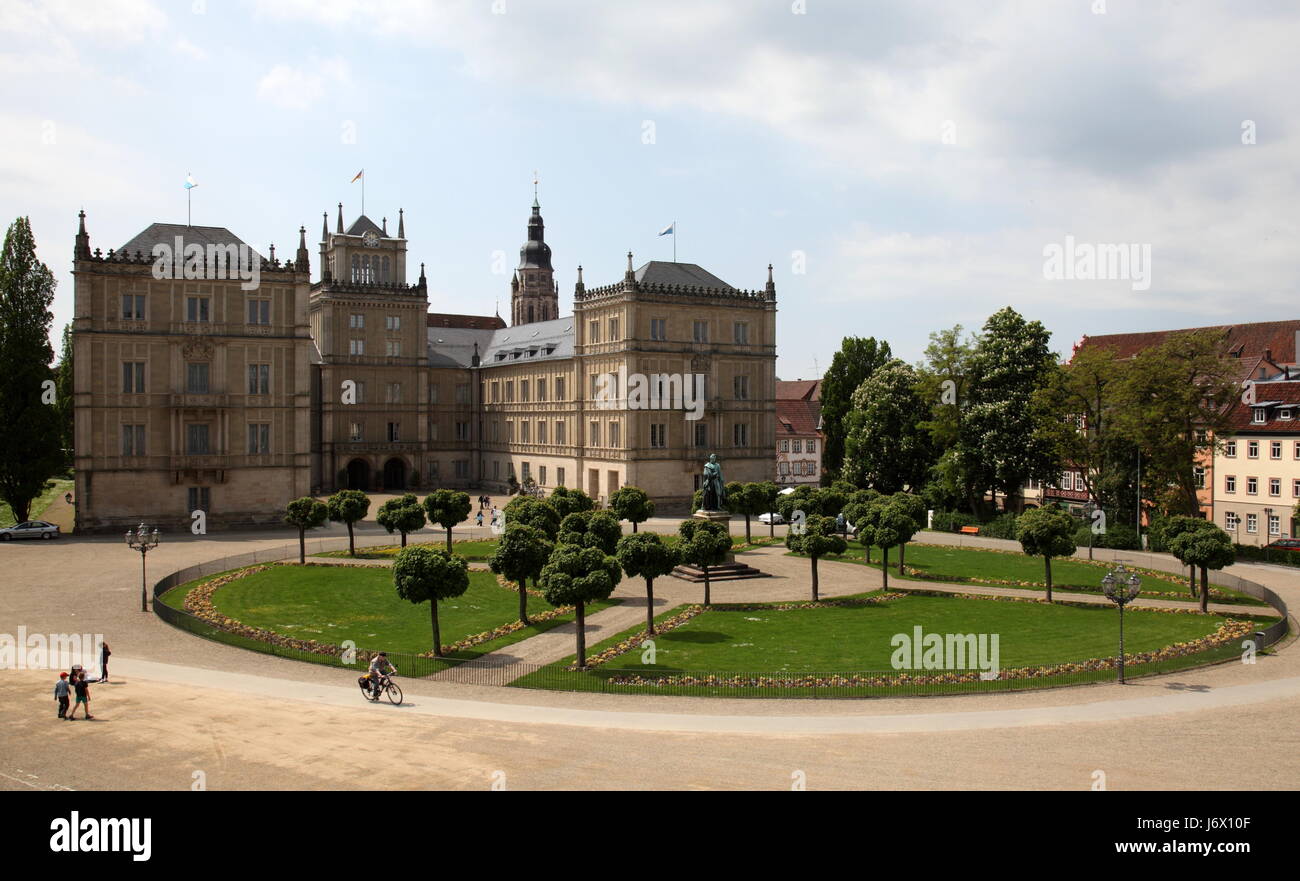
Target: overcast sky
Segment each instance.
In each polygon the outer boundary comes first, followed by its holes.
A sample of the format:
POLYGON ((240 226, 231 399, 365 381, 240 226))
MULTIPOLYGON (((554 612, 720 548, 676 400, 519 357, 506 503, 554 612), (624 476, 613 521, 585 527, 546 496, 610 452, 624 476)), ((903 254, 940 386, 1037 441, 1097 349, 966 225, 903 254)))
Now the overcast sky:
POLYGON ((194 174, 194 223, 228 227, 255 247, 292 254, 300 224, 307 227, 315 278, 322 213, 342 202, 348 223, 361 211, 361 184, 348 182, 364 166, 367 214, 377 221, 406 209, 411 278, 425 261, 433 311, 508 314, 508 274, 524 238, 535 169, 565 312, 580 262, 589 286, 619 280, 627 260, 672 259, 672 238, 655 234, 677 220, 679 260, 699 263, 737 288, 761 288, 772 262, 778 291, 778 375, 790 379, 816 376, 845 334, 881 336, 909 361, 919 356, 931 331, 959 323, 972 329, 1008 303, 1052 329, 1055 349, 1066 354, 1081 335, 1298 317, 1300 5, 1293 2, 1159 2, 1152 0, 973 2, 516 0, 447 2, 327 0, 0 2, 0 129, 0 219, 31 216, 41 256, 57 274, 56 331, 72 317, 71 257, 78 209, 86 209, 92 247, 118 247, 152 221, 185 222, 185 174, 194 174), (1133 279, 1046 279, 1043 249, 1071 237, 1078 243, 1149 246, 1149 287, 1133 279))

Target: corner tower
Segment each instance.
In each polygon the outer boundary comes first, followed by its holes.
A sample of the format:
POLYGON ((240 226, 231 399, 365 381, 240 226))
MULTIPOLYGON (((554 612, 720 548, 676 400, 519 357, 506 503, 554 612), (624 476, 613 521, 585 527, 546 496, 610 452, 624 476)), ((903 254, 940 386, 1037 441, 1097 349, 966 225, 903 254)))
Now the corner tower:
POLYGON ((550 247, 544 242, 544 222, 540 212, 540 206, 535 193, 531 216, 528 222, 527 240, 520 249, 520 261, 511 283, 511 325, 519 325, 558 318, 558 291, 554 278, 550 247))

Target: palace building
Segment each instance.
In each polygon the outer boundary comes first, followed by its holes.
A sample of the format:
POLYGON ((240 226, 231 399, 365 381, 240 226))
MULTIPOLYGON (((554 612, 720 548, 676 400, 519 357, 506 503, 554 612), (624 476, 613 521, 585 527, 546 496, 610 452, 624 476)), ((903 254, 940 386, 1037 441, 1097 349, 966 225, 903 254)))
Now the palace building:
POLYGON ((326 212, 319 245, 319 279, 313 282, 304 227, 292 261, 257 253, 227 228, 155 223, 107 255, 91 248, 83 211, 74 250, 75 457, 78 531, 122 529, 139 523, 184 528, 202 510, 208 529, 279 522, 288 500, 347 487, 386 492, 454 488, 500 494, 519 483, 544 494, 557 486, 580 488, 603 503, 622 485, 638 485, 665 507, 686 509, 708 453, 718 452, 728 481, 772 480, 776 429, 776 301, 771 269, 761 290, 736 289, 696 264, 652 261, 635 268, 630 252, 622 280, 587 288, 579 266, 571 314, 563 316, 540 207, 535 198, 511 288, 511 318, 432 312, 424 265, 410 282, 404 212, 394 233, 362 214, 345 228, 341 203, 332 232, 326 212))

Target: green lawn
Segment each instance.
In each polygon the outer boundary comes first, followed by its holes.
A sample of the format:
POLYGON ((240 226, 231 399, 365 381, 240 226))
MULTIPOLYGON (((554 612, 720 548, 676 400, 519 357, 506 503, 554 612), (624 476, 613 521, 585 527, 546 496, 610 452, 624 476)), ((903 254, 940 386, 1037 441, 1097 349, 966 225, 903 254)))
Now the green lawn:
MULTIPOLYGON (((474 562, 486 562, 496 550, 497 539, 487 540, 453 540, 452 553, 474 562)), ((390 560, 402 549, 399 543, 393 545, 377 546, 358 549, 355 559, 379 559, 390 560)), ((445 534, 441 539, 429 541, 408 541, 408 546, 420 546, 440 550, 446 550, 445 534)), ((310 557, 346 558, 350 556, 347 550, 340 550, 308 555, 310 557)))
MULTIPOLYGON (((1045 589, 1044 559, 1017 553, 996 550, 910 543, 906 547, 905 563, 908 569, 915 569, 925 578, 956 583, 1029 582, 1012 586, 1045 589)), ((1100 593, 1100 581, 1111 564, 1070 559, 1053 559, 1052 564, 1053 590, 1100 593)), ((1185 578, 1179 579, 1170 573, 1158 573, 1152 570, 1136 568, 1143 581, 1142 596, 1162 596, 1166 598, 1192 600, 1185 578)), ((1224 596, 1212 597, 1214 601, 1266 606, 1264 602, 1210 582, 1212 587, 1224 596)), ((858 541, 850 541, 848 551, 840 557, 825 557, 821 559, 863 564, 864 552, 858 541)), ((881 550, 873 547, 871 565, 879 570, 881 564, 881 550)), ((891 574, 897 572, 898 552, 896 548, 890 551, 891 574)))
MULTIPOLYGON (((391 571, 387 568, 277 565, 232 582, 215 591, 212 602, 217 611, 245 624, 299 639, 312 639, 337 645, 350 638, 360 649, 382 649, 393 652, 418 653, 430 650, 432 643, 429 605, 414 605, 396 596, 391 571)), ((470 571, 470 588, 461 597, 439 603, 439 617, 443 644, 448 644, 517 620, 518 595, 499 586, 491 573, 470 571)), ((542 632, 573 618, 569 614, 475 646, 455 657, 473 657, 542 632)), ((164 601, 179 607, 190 585, 183 585, 165 594, 164 601)), ((528 609, 532 615, 553 609, 544 600, 530 596, 528 609)), ((608 603, 593 607, 594 612, 608 603)))
MULTIPOLYGON (((31 503, 29 515, 29 519, 39 519, 55 498, 60 497, 74 489, 74 480, 69 478, 52 478, 52 485, 47 488, 31 503)), ((15 525, 16 521, 11 508, 7 503, 0 501, 0 527, 15 525)))

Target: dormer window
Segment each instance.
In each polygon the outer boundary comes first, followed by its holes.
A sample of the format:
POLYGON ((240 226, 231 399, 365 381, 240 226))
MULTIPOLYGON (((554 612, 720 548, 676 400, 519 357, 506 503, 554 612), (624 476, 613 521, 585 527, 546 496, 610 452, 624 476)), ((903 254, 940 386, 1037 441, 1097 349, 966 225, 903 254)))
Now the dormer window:
POLYGON ((1281 420, 1291 421, 1293 417, 1291 409, 1280 409, 1278 412, 1278 418, 1281 420))
POLYGON ((1261 407, 1253 408, 1253 415, 1252 422, 1258 424, 1267 422, 1267 413, 1266 408, 1261 407))

